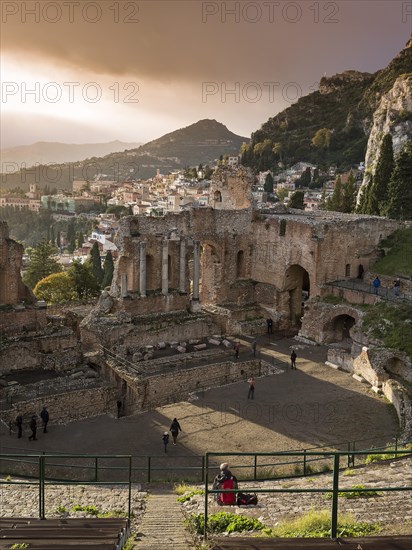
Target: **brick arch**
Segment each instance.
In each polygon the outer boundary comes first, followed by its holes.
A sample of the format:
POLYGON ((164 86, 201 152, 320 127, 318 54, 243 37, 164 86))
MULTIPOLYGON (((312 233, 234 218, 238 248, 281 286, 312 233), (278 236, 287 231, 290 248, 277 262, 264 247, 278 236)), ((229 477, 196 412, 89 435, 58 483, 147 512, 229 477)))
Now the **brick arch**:
POLYGON ((355 324, 359 321, 360 315, 354 308, 342 306, 333 309, 324 319, 322 330, 323 335, 322 342, 324 343, 339 342, 351 338, 350 331, 355 324))

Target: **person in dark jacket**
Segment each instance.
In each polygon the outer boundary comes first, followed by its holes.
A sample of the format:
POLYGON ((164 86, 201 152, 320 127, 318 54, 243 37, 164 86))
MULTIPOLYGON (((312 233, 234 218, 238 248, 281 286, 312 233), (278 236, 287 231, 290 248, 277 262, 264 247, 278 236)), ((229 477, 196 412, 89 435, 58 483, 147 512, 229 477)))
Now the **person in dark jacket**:
POLYGON ((290 355, 291 361, 291 369, 296 369, 296 361, 297 355, 295 351, 296 350, 292 350, 291 357, 290 355))
POLYGON ((162 437, 163 444, 164 446, 164 450, 166 454, 167 452, 167 448, 169 441, 169 436, 168 432, 164 432, 163 436, 162 437))
POLYGON ((181 427, 177 419, 178 418, 174 418, 171 425, 170 430, 173 440, 173 444, 176 445, 177 441, 177 437, 179 433, 179 431, 182 431, 181 427))
MULTIPOLYGON (((222 463, 220 466, 220 470, 219 474, 215 478, 213 484, 213 490, 224 489, 232 489, 230 490, 238 489, 238 482, 236 476, 233 475, 229 469, 228 463, 222 463)), ((215 493, 215 497, 218 504, 223 505, 232 505, 236 504, 236 493, 215 493)))
POLYGON ((47 426, 49 419, 49 414, 47 410, 46 406, 43 406, 40 416, 42 420, 43 424, 43 432, 46 433, 47 433, 47 426))
POLYGON ((29 440, 37 440, 36 436, 37 432, 37 426, 36 417, 34 414, 30 420, 29 427, 32 433, 29 437, 29 440))
POLYGON ((17 437, 20 438, 22 437, 22 432, 23 418, 21 414, 18 414, 15 420, 15 424, 16 424, 18 430, 18 434, 17 437))

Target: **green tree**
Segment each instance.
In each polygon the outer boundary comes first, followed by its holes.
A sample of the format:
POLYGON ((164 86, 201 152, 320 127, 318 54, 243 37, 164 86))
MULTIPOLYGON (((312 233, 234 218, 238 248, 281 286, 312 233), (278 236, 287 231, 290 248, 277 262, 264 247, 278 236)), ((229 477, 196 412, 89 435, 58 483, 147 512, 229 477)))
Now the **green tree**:
POLYGON ((72 236, 69 242, 69 243, 68 247, 67 247, 70 254, 74 254, 73 253, 76 248, 76 239, 75 234, 72 234, 72 236))
POLYGON ((354 211, 356 198, 356 191, 355 178, 351 170, 343 192, 342 211, 346 213, 351 213, 354 211))
POLYGON ((387 209, 388 205, 388 189, 391 176, 395 165, 393 151, 392 135, 388 133, 383 138, 379 157, 371 184, 369 188, 367 208, 367 213, 374 215, 383 215, 387 209))
POLYGON ((326 210, 327 208, 326 188, 325 184, 323 187, 320 201, 319 206, 318 208, 321 210, 326 210))
POLYGON ((412 166, 412 140, 410 140, 405 147, 396 160, 395 167, 389 185, 389 203, 387 207, 387 214, 390 218, 404 220, 412 220, 412 186, 411 182, 412 166))
POLYGON ((339 212, 343 211, 343 192, 341 178, 339 174, 336 179, 335 184, 334 190, 331 198, 327 200, 326 209, 332 211, 339 211, 339 212))
POLYGON ((73 280, 67 273, 61 272, 57 273, 54 273, 40 280, 33 289, 33 291, 37 299, 46 301, 49 304, 57 304, 71 301, 76 299, 77 295, 73 280))
POLYGON ((264 186, 264 191, 268 193, 273 193, 274 184, 274 180, 272 175, 271 172, 267 172, 269 173, 266 175, 264 186))
POLYGON ((327 128, 321 128, 315 133, 311 141, 312 145, 316 147, 317 149, 321 150, 325 150, 329 149, 330 145, 331 137, 331 130, 327 128))
POLYGON ((104 263, 103 272, 103 278, 101 286, 104 288, 110 286, 112 282, 114 270, 114 265, 111 251, 109 250, 106 255, 104 263))
POLYGON ((56 260, 52 256, 56 251, 56 247, 49 242, 43 241, 34 248, 28 251, 29 259, 29 263, 28 268, 23 278, 24 283, 31 288, 34 288, 39 281, 50 274, 60 272, 62 269, 56 260))
POLYGON ((288 204, 288 207, 296 209, 300 209, 303 210, 304 208, 304 192, 302 191, 295 191, 292 195, 288 204))
POLYGON ((56 240, 56 244, 59 249, 61 248, 61 233, 59 230, 57 233, 56 240))
POLYGON ((98 282, 92 272, 91 267, 91 263, 85 262, 83 265, 79 260, 75 260, 67 272, 73 282, 77 296, 80 300, 98 296, 100 291, 100 287, 98 282))
POLYGON ((78 248, 81 248, 83 246, 84 242, 84 236, 82 231, 79 231, 78 233, 78 237, 77 242, 78 248))
POLYGON ((357 213, 366 214, 368 198, 368 192, 369 184, 368 184, 361 186, 360 194, 356 210, 357 213))
POLYGON ((310 167, 307 167, 303 173, 300 179, 301 180, 301 184, 303 187, 307 187, 310 185, 311 181, 311 171, 310 167))
POLYGON ((283 201, 288 194, 288 191, 284 188, 279 188, 276 190, 276 194, 280 201, 283 201))
POLYGON ((101 259, 99 247, 97 241, 95 241, 92 246, 90 253, 91 267, 92 272, 99 285, 101 284, 103 277, 103 269, 101 263, 101 259))

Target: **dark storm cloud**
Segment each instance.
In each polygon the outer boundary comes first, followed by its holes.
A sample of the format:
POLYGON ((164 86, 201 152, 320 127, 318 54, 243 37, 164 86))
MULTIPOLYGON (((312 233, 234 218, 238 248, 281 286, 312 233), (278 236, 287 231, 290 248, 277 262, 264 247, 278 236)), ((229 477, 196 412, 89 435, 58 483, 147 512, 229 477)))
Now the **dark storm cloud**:
POLYGON ((410 29, 412 14, 408 15, 408 2, 390 1, 285 2, 281 1, 216 2, 160 0, 127 2, 91 2, 83 1, 2 2, 2 50, 24 51, 41 58, 102 74, 122 75, 127 74, 164 82, 219 79, 251 80, 273 78, 296 78, 296 73, 307 79, 314 74, 332 73, 350 68, 373 71, 385 65, 407 40, 410 29))

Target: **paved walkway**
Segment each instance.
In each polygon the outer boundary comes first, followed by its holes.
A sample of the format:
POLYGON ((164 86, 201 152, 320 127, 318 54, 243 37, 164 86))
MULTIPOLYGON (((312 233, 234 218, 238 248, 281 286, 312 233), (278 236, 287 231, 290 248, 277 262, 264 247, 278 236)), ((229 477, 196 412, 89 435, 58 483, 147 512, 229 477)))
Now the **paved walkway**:
POLYGON ((136 548, 139 550, 189 550, 194 547, 184 527, 183 522, 182 506, 177 501, 177 496, 171 488, 163 487, 152 490, 148 497, 146 510, 139 528, 139 531, 135 538, 137 542, 136 548))

